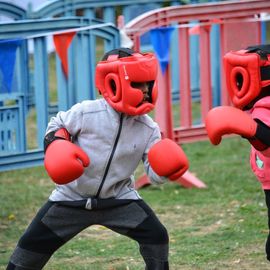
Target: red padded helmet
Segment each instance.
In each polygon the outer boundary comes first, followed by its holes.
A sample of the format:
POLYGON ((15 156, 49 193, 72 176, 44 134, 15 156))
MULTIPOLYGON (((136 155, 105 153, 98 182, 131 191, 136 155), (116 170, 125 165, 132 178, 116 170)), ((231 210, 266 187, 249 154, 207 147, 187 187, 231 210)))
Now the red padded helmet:
POLYGON ((131 115, 139 115, 147 113, 154 109, 157 98, 157 61, 153 53, 136 53, 130 49, 124 48, 119 48, 111 51, 105 54, 102 60, 97 64, 96 71, 96 86, 100 92, 107 101, 116 111, 131 115), (148 91, 148 97, 146 101, 142 90, 135 87, 140 83, 147 83, 148 91))
POLYGON ((226 79, 226 83, 229 94, 233 104, 238 108, 243 109, 253 101, 260 97, 263 88, 270 85, 270 45, 261 45, 259 46, 254 46, 250 47, 245 50, 233 51, 227 53, 224 57, 224 68, 226 79))

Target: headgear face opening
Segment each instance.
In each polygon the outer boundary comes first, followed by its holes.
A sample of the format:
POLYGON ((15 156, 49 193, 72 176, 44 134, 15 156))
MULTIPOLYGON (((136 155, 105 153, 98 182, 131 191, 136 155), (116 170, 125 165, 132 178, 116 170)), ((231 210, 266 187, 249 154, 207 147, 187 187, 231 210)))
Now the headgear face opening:
POLYGON ((261 94, 263 88, 270 85, 270 46, 266 45, 259 46, 253 46, 246 49, 247 50, 232 51, 228 53, 224 56, 224 68, 227 88, 231 99, 233 104, 238 108, 243 109, 249 105, 253 101, 261 94))
POLYGON ((100 92, 107 101, 116 111, 131 115, 139 115, 147 113, 154 109, 157 98, 157 61, 153 53, 148 53, 143 54, 139 53, 134 53, 131 49, 120 48, 107 53, 103 58, 103 60, 98 63, 96 69, 96 86, 100 92), (148 88, 147 93, 141 89, 140 85, 148 88))

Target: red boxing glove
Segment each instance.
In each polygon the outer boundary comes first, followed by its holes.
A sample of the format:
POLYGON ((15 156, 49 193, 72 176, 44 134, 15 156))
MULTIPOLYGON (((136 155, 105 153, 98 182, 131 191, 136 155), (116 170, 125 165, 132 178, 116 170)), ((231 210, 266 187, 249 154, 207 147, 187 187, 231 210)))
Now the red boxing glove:
POLYGON ((149 163, 152 168, 157 175, 167 177, 173 181, 177 179, 186 172, 189 166, 188 160, 183 150, 178 144, 173 141, 169 139, 164 139, 151 146, 153 147, 149 150, 148 157, 149 163))
POLYGON ((221 142, 222 136, 226 134, 237 134, 242 136, 248 139, 254 137, 256 133, 257 127, 257 123, 253 120, 251 116, 241 110, 234 107, 228 106, 220 106, 212 109, 208 112, 205 123, 208 136, 212 144, 217 145, 221 142))
POLYGON ((60 184, 66 184, 74 180, 82 175, 84 171, 84 167, 86 167, 90 164, 90 160, 86 153, 82 149, 76 145, 69 141, 70 137, 68 133, 65 129, 61 129, 54 134, 55 137, 49 145, 48 144, 45 154, 44 164, 47 171, 49 175, 55 183, 60 184))

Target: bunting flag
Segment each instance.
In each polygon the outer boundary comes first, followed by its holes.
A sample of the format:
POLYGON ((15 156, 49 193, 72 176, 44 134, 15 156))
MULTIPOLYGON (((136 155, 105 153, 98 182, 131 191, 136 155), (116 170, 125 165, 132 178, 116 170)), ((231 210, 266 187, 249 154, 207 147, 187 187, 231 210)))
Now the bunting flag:
POLYGON ((199 35, 200 33, 200 27, 201 26, 197 25, 195 26, 194 26, 190 28, 189 27, 188 33, 189 31, 189 35, 199 35))
POLYGON ((68 32, 70 33, 58 34, 53 36, 53 38, 55 49, 61 61, 64 74, 65 74, 66 78, 68 77, 68 49, 76 32, 68 32))
POLYGON ((22 41, 22 39, 14 39, 12 40, 0 40, 0 70, 1 74, 0 79, 1 77, 2 84, 0 88, 1 89, 5 92, 11 93, 12 87, 13 76, 14 72, 14 68, 16 57, 16 52, 17 48, 21 45, 22 41))
POLYGON ((170 26, 172 27, 163 27, 157 28, 150 30, 150 35, 152 44, 157 55, 161 68, 162 73, 164 74, 168 65, 169 61, 169 51, 170 49, 171 35, 175 27, 170 26))
POLYGON ((206 31, 210 31, 213 24, 221 24, 222 22, 222 20, 218 19, 213 19, 211 20, 207 23, 203 24, 205 23, 198 24, 190 28, 189 29, 189 35, 200 35, 200 29, 204 28, 206 31))

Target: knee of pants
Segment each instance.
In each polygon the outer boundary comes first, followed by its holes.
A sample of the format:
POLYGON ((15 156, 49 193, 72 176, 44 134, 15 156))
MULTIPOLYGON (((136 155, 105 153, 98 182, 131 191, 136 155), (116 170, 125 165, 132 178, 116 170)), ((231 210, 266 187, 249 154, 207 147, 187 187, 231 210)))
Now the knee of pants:
POLYGON ((169 238, 167 230, 161 223, 160 226, 156 227, 153 227, 151 231, 150 231, 148 235, 149 241, 150 243, 157 244, 168 244, 169 240, 169 238))
POLYGON ((26 232, 20 239, 18 243, 18 246, 24 249, 37 252, 44 254, 52 254, 61 246, 65 243, 64 241, 44 226, 40 226, 39 228, 35 228, 30 232, 26 232))
POLYGON ((266 242, 265 249, 267 257, 267 261, 268 259, 270 262, 270 236, 269 234, 266 242))
POLYGON ((157 235, 155 236, 158 241, 163 244, 168 244, 169 240, 169 238, 168 233, 166 228, 162 225, 160 229, 157 231, 157 235))

